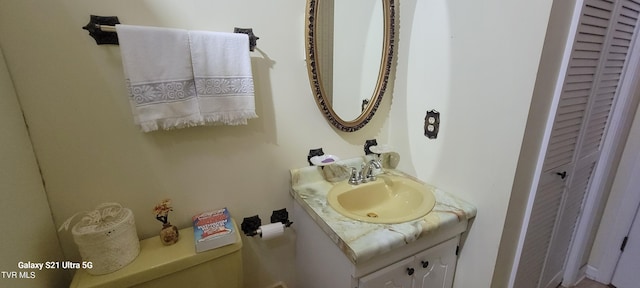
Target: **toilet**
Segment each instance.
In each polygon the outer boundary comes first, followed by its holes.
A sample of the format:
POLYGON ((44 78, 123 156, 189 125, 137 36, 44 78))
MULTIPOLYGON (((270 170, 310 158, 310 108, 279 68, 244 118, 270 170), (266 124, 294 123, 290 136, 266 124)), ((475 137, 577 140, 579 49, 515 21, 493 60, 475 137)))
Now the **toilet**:
POLYGON ((241 253, 242 241, 235 222, 233 222, 237 239, 235 243, 214 249, 198 253, 195 252, 193 227, 179 230, 180 238, 176 244, 169 246, 164 246, 158 236, 140 241, 140 252, 134 261, 121 269, 111 273, 102 275, 91 275, 83 270, 76 271, 70 286, 74 288, 99 287, 189 287, 238 288, 242 287, 242 260, 241 253))

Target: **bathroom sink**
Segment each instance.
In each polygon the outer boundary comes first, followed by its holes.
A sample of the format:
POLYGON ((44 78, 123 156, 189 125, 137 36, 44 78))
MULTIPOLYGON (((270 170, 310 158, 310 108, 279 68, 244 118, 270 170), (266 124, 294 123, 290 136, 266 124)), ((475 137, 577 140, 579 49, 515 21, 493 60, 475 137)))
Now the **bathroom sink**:
POLYGON ((391 224, 415 220, 429 213, 435 205, 434 188, 405 177, 393 175, 378 175, 377 180, 356 185, 352 185, 345 181, 338 183, 328 192, 327 199, 331 207, 341 214, 349 218, 365 222, 391 224))

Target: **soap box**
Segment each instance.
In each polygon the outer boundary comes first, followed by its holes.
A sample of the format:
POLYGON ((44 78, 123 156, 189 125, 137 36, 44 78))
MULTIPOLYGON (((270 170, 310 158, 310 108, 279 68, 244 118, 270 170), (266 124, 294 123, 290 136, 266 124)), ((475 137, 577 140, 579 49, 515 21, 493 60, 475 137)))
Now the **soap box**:
POLYGON ((197 253, 227 245, 232 244, 236 242, 236 236, 229 212, 227 208, 223 208, 217 210, 200 213, 192 217, 196 251, 197 253))

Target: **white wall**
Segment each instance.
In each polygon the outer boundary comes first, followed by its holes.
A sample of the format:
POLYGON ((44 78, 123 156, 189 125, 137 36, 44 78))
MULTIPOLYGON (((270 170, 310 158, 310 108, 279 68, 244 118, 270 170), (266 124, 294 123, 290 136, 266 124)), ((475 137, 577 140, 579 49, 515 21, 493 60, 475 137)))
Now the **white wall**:
MULTIPOLYGON (((309 149, 323 147, 325 152, 347 157, 363 155, 362 145, 366 139, 377 138, 383 143, 387 141, 385 122, 388 116, 390 99, 385 100, 370 125, 355 133, 339 133, 328 125, 314 102, 308 82, 304 51, 304 1, 216 1, 190 0, 182 1, 25 0, 21 1, 0 1, 0 39, 31 131, 36 154, 40 162, 56 227, 76 212, 91 209, 101 202, 114 201, 132 209, 141 238, 157 235, 162 225, 151 214, 153 206, 164 197, 172 198, 175 211, 170 214, 170 221, 180 227, 188 227, 192 215, 204 210, 227 206, 237 220, 258 214, 267 223, 272 210, 290 206, 292 200, 289 195, 289 169, 308 165, 306 159, 309 149), (258 38, 258 51, 251 53, 256 93, 257 119, 244 126, 199 127, 172 131, 143 134, 134 126, 127 97, 118 46, 98 46, 81 27, 88 23, 90 14, 118 16, 121 22, 128 24, 232 32, 234 27, 252 27, 258 38)), ((264 287, 279 280, 294 283, 294 231, 290 230, 283 239, 266 243, 253 239, 244 239, 245 281, 247 287, 264 287)), ((77 259, 78 253, 69 232, 60 232, 65 257, 77 259)))
POLYGON ((17 263, 30 261, 40 263, 63 260, 51 213, 29 137, 11 79, 6 67, 2 51, 0 48, 0 130, 3 134, 0 138, 0 192, 0 230, 3 234, 0 249, 0 271, 4 271, 0 278, 0 287, 62 287, 67 280, 67 274, 54 270, 42 270, 20 269, 17 263), (12 279, 8 278, 11 274, 4 274, 4 272, 28 273, 35 278, 12 279))
POLYGON ((599 224, 599 228, 588 261, 587 276, 603 283, 607 283, 611 281, 620 252, 618 248, 622 241, 628 234, 640 202, 640 195, 637 191, 638 175, 640 168, 640 105, 635 112, 635 116, 620 160, 603 215, 599 224))
POLYGON ((400 167, 437 186, 477 205, 478 213, 462 249, 454 287, 493 287, 492 279, 500 242, 531 101, 552 1, 489 1, 441 0, 435 1, 403 1, 399 4, 401 12, 400 26, 398 78, 390 123, 391 141, 401 152, 402 157, 413 161, 401 161, 400 167), (422 134, 426 110, 437 109, 441 114, 440 134, 436 140, 429 140, 422 134))

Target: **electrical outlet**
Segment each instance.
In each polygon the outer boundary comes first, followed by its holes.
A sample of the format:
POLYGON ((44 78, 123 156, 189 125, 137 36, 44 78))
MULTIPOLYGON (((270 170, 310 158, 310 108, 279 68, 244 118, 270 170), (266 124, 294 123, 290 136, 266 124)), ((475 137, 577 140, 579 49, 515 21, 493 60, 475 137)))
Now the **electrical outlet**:
POLYGON ((440 113, 435 110, 431 110, 426 112, 424 127, 424 134, 427 138, 432 139, 436 139, 439 131, 440 117, 440 113))

